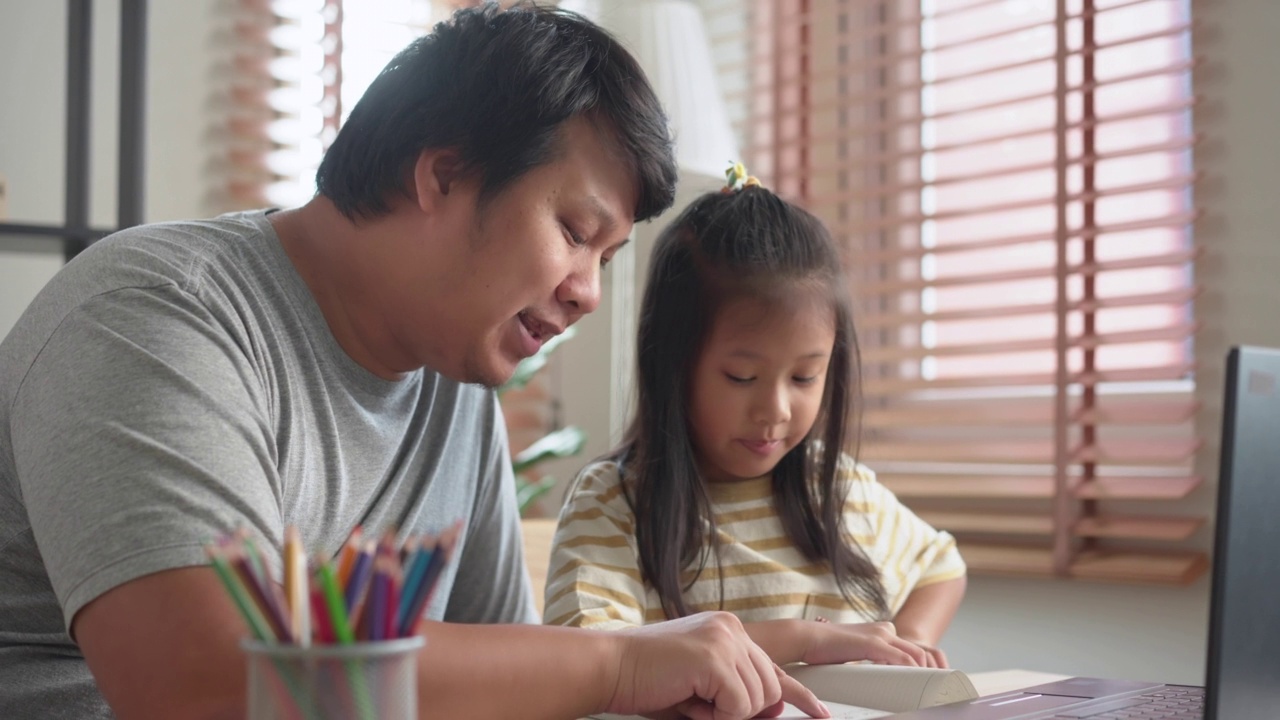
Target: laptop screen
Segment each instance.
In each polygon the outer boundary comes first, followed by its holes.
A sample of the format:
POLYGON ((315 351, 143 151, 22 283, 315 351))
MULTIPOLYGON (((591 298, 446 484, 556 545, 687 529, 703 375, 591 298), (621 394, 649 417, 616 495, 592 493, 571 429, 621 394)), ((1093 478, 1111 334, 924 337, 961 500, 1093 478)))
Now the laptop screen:
POLYGON ((1240 346, 1229 354, 1223 412, 1221 455, 1206 686, 1206 720, 1229 720, 1274 717, 1280 707, 1280 456, 1280 351, 1240 346))

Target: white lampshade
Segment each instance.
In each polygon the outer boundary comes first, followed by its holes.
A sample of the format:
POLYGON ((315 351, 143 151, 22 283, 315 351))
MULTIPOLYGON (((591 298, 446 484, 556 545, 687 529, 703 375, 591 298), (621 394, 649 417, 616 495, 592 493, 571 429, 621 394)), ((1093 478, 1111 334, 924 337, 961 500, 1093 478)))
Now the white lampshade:
POLYGON ((617 37, 638 60, 669 116, 678 165, 682 170, 720 179, 729 164, 739 159, 737 144, 720 93, 715 68, 699 8, 692 0, 561 0, 559 7, 579 13, 600 25, 617 37))

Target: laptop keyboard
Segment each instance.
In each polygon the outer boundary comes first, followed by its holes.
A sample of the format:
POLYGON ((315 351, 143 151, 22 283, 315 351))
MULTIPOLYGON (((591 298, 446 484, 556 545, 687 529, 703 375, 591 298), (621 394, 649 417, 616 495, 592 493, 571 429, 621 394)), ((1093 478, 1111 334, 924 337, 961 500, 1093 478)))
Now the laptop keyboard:
POLYGON ((1199 687, 1179 687, 1167 686, 1143 695, 1108 701, 1088 707, 1059 712, 1053 719, 1074 720, 1085 717, 1091 720, 1199 720, 1203 717, 1204 689, 1199 687))

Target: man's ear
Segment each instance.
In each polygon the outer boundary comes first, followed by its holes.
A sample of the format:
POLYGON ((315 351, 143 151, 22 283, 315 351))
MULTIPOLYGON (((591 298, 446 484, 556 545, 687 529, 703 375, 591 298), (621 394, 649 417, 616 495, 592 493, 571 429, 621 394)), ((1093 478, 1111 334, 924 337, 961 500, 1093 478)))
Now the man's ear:
POLYGON ((414 198, 421 211, 429 213, 436 209, 451 193, 456 191, 464 178, 464 168, 460 157, 456 151, 449 149, 425 149, 419 154, 413 170, 414 198))

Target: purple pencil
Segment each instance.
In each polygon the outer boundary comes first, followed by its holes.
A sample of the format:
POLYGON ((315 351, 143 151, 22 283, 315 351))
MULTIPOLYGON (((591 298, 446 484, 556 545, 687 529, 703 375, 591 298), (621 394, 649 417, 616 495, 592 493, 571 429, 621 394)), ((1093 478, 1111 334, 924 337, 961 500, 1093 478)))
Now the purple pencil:
POLYGON ((366 542, 354 561, 350 577, 344 590, 346 609, 353 619, 359 616, 356 612, 357 606, 367 588, 372 575, 375 543, 371 540, 366 542))

